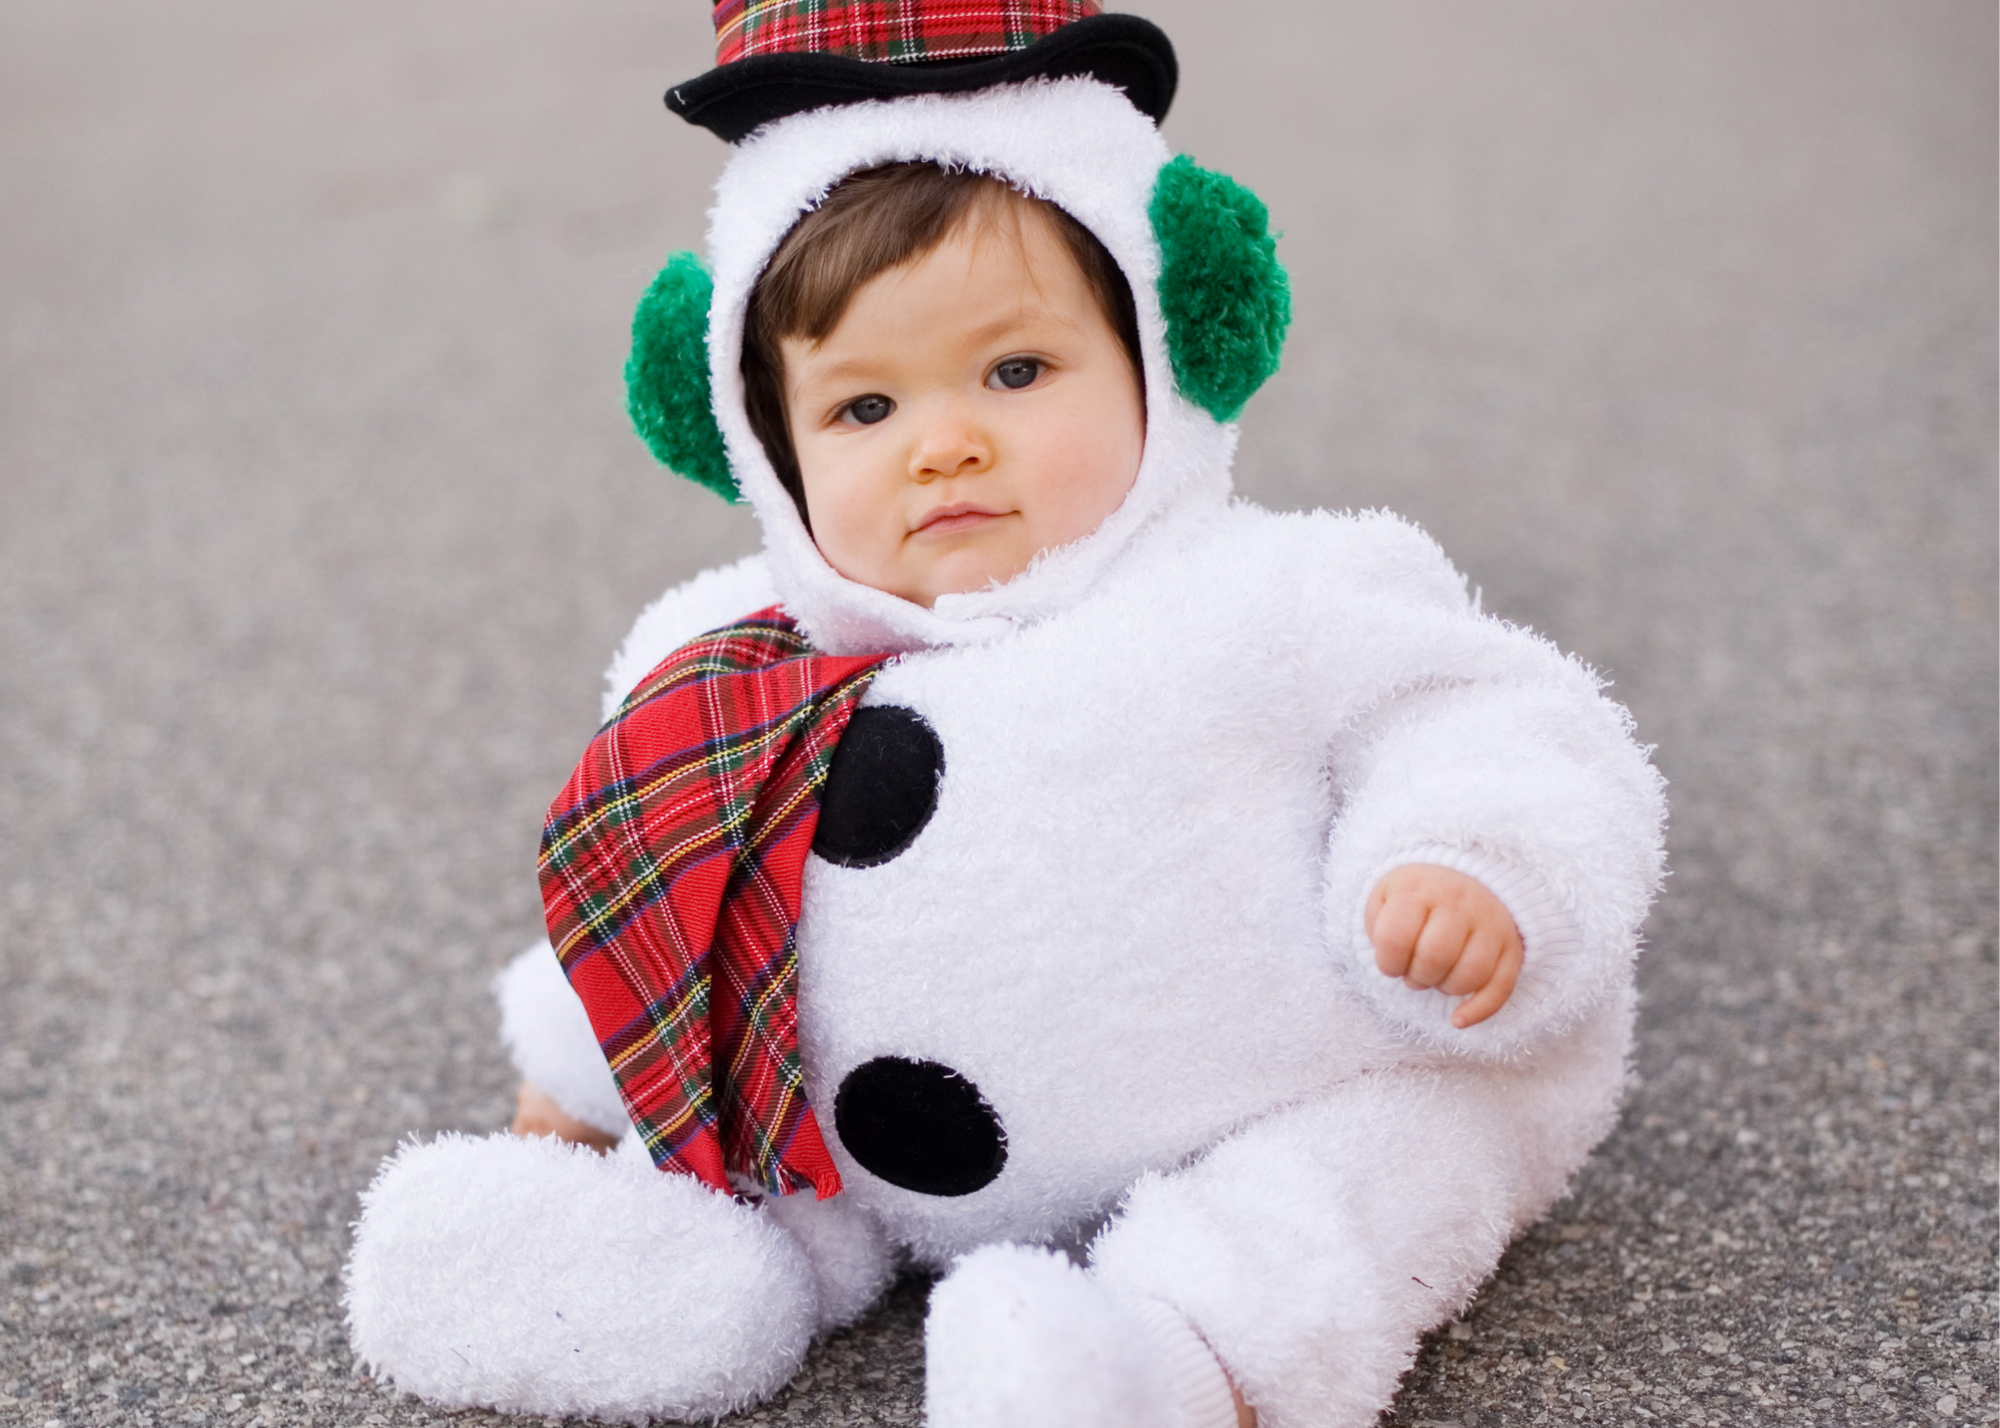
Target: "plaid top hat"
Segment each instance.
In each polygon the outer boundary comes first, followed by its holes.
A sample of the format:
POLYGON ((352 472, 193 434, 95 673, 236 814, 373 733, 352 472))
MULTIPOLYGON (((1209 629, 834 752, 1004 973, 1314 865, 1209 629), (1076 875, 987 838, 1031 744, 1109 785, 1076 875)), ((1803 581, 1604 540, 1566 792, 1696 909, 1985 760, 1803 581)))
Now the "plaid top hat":
POLYGON ((1100 13, 1096 0, 723 0, 714 7, 718 63, 714 69, 669 91, 665 101, 675 113, 733 143, 769 121, 812 109, 915 94, 964 92, 1033 78, 1091 76, 1123 90, 1134 106, 1157 122, 1166 114, 1177 85, 1177 64, 1170 41, 1156 26, 1138 16, 1100 13))

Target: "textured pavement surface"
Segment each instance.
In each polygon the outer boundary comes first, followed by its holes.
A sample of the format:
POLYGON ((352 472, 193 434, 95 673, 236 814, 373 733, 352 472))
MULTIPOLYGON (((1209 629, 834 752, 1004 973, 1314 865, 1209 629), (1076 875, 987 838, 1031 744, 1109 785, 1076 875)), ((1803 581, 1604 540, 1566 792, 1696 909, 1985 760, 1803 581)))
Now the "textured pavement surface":
MULTIPOLYGON (((532 861, 540 813, 594 725, 598 672, 633 612, 661 587, 754 544, 747 517, 658 474, 622 424, 618 375, 629 307, 667 250, 694 243, 721 146, 663 114, 658 91, 705 66, 704 6, 693 0, 360 0, 312 7, 247 0, 12 0, 0 10, 0 1423, 420 1424, 446 1416, 358 1377, 344 1345, 337 1281, 358 1190, 400 1136, 502 1123, 511 1091, 485 983, 539 925, 532 861)), ((1995 12, 1970 0, 1709 0, 1198 4, 1143 5, 1175 34, 1186 68, 1169 138, 1267 197, 1298 284, 1287 369, 1246 413, 1240 485, 1268 504, 1393 505, 1429 525, 1498 611, 1541 628, 1609 673, 1673 783, 1673 879, 1650 927, 1637 1070, 1624 1119, 1553 1219, 1520 1242, 1464 1321, 1432 1338, 1393 1410, 1397 1424, 1970 1424, 1995 1422, 1995 12)), ((907 1282, 871 1321, 817 1349, 794 1388, 743 1424, 917 1424, 923 1284, 907 1282)))

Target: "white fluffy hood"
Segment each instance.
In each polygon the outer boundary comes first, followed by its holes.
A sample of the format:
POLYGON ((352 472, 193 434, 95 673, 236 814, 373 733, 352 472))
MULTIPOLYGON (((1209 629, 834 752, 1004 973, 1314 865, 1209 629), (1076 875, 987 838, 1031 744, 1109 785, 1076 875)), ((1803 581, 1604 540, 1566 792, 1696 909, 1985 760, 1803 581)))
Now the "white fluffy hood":
POLYGON ((833 653, 894 652, 983 641, 1073 606, 1140 535, 1169 512, 1227 502, 1235 431, 1184 400, 1174 389, 1157 291, 1162 256, 1147 211, 1159 170, 1172 156, 1151 122, 1111 86, 1081 78, 998 87, 967 95, 927 95, 820 110, 775 121, 739 144, 719 181, 707 241, 714 284, 707 340, 715 411, 734 471, 763 528, 767 558, 783 603, 819 647, 833 653), (1136 303, 1149 425, 1142 465, 1124 503, 1090 537, 1045 555, 1008 583, 973 593, 943 596, 932 610, 842 577, 822 558, 747 421, 739 363, 747 298, 773 251, 798 218, 849 173, 881 164, 923 160, 990 173, 1068 212, 1097 236, 1125 273, 1136 303))

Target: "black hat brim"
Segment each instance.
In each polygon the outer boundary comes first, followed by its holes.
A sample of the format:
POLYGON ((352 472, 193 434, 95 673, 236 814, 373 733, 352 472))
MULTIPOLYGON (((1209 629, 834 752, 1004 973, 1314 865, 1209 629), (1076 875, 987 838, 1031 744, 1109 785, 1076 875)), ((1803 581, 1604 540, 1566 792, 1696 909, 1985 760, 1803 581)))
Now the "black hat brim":
POLYGON ((767 122, 813 109, 910 95, 961 93, 1034 78, 1093 77, 1123 90, 1134 106, 1158 123, 1165 117, 1177 87, 1177 62, 1169 37, 1149 20, 1130 14, 1100 14, 1071 23, 1020 50, 994 56, 909 63, 873 62, 824 53, 758 55, 720 66, 667 92, 666 103, 673 112, 733 143, 767 122))

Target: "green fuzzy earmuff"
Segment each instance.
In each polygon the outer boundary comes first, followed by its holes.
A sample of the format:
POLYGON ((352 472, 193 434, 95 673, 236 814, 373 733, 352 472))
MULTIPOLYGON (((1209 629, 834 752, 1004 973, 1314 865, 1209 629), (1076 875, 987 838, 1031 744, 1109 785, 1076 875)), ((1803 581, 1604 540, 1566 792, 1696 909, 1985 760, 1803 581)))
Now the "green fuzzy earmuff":
MULTIPOLYGON (((1158 293, 1174 380, 1182 396, 1220 421, 1234 421, 1250 397, 1277 369, 1291 314, 1289 287, 1262 202, 1235 181, 1180 157, 1161 168, 1148 211, 1163 258, 1158 293)), ((706 337, 713 282, 695 254, 680 251, 672 256, 636 308, 626 375, 628 411, 639 435, 659 461, 680 475, 731 500, 742 499, 713 410, 706 337)))
POLYGON ((694 253, 674 253, 638 305, 633 322, 631 351, 626 365, 627 409, 636 430, 657 459, 676 473, 731 500, 740 499, 740 490, 729 466, 723 437, 714 417, 706 335, 714 282, 694 253))
POLYGON ((1158 293, 1176 385, 1183 396, 1221 422, 1234 421, 1252 394, 1278 369, 1291 311, 1288 277, 1278 259, 1265 205, 1250 191, 1223 174, 1205 170, 1184 154, 1161 168, 1148 212, 1163 257, 1158 293))

